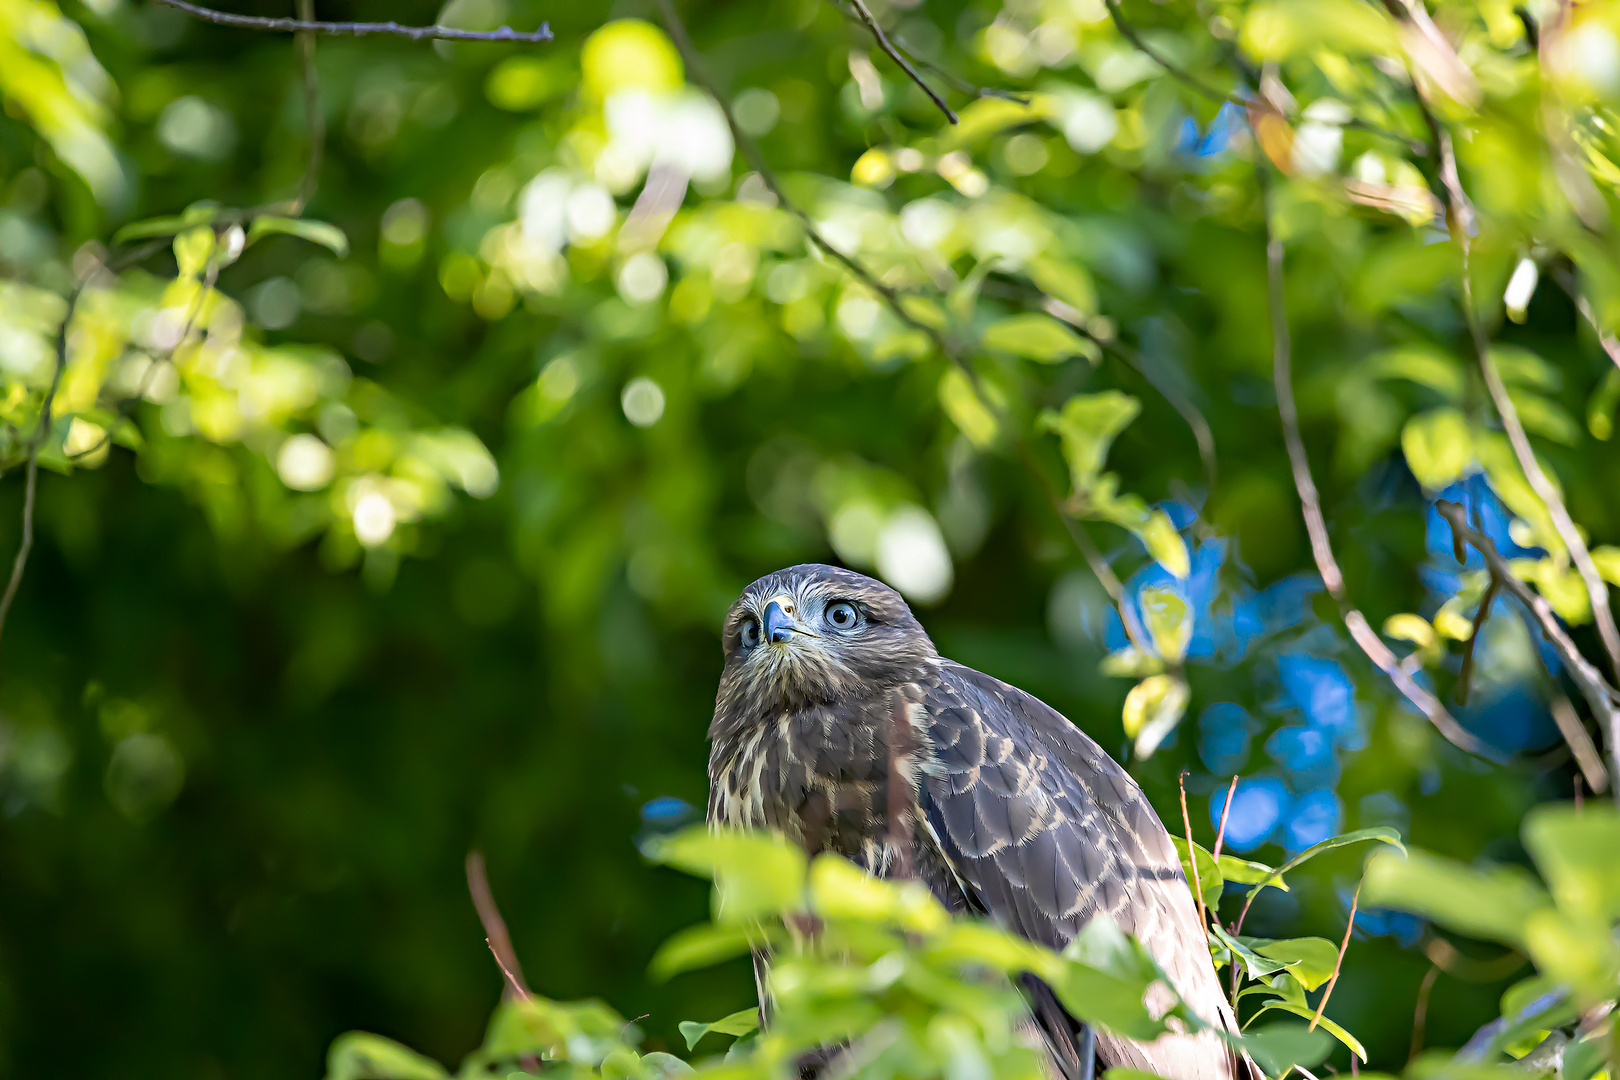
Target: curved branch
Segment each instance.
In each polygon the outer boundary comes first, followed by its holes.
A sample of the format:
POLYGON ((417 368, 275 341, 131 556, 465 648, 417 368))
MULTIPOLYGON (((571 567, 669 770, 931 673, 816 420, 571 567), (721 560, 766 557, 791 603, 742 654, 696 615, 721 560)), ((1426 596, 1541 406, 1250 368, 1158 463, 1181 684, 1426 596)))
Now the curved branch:
POLYGON ((205 21, 225 26, 271 32, 311 32, 319 34, 356 36, 378 34, 401 36, 414 40, 434 39, 491 42, 545 43, 554 39, 547 22, 532 32, 520 32, 504 26, 494 31, 474 31, 438 26, 408 26, 393 22, 368 23, 364 22, 325 22, 293 18, 273 18, 241 15, 214 10, 182 0, 157 0, 159 2, 205 21))
POLYGON ((927 95, 953 125, 958 124, 958 116, 943 99, 921 76, 908 60, 891 42, 863 0, 849 0, 861 20, 867 26, 880 47, 927 95))
POLYGON ((1317 488, 1314 484, 1301 434, 1291 383, 1291 348, 1283 285, 1283 246, 1272 230, 1269 195, 1264 210, 1267 241, 1268 306, 1274 343, 1274 382, 1285 443, 1315 562, 1327 590, 1338 606, 1344 623, 1358 646, 1448 741, 1463 749, 1490 760, 1501 760, 1501 756, 1462 727, 1433 693, 1418 684, 1369 624, 1361 611, 1349 603, 1343 575, 1331 548, 1317 488))

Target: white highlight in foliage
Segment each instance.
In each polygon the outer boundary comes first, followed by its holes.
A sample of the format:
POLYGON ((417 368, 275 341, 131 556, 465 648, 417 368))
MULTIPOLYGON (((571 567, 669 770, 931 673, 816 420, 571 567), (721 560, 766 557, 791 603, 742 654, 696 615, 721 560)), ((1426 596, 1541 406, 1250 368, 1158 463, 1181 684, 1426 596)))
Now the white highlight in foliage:
POLYGON ((311 434, 296 434, 287 439, 282 445, 276 459, 276 469, 284 484, 293 490, 304 491, 318 490, 330 482, 335 470, 334 454, 323 441, 311 434))
POLYGON ((618 274, 617 283, 619 293, 627 301, 634 304, 644 304, 655 300, 663 293, 668 281, 667 267, 659 257, 649 252, 638 252, 627 259, 618 274))
POLYGON ((625 387, 621 396, 621 405, 626 418, 635 426, 646 428, 656 423, 663 415, 666 403, 665 395, 659 384, 650 378, 643 376, 631 380, 625 387))
POLYGON ((924 198, 910 203, 903 208, 900 215, 900 230, 905 239, 915 247, 932 250, 941 246, 950 236, 956 226, 959 216, 954 207, 940 199, 924 198))
POLYGON ((1524 256, 1517 265, 1504 291, 1503 301, 1507 314, 1515 321, 1523 321, 1527 307, 1536 289, 1539 279, 1539 272, 1536 262, 1530 256, 1524 256))
POLYGON ((1099 95, 1082 93, 1064 95, 1065 111, 1061 127, 1064 136, 1073 149, 1084 154, 1095 153, 1110 142, 1118 131, 1118 119, 1112 103, 1099 95))
POLYGON ((907 504, 891 514, 878 534, 875 563, 880 576, 910 600, 926 604, 936 602, 948 593, 954 582, 953 567, 940 529, 933 517, 920 507, 907 504))
POLYGON ((373 488, 363 492, 355 502, 351 512, 355 535, 363 546, 374 547, 387 541, 395 529, 396 517, 393 505, 383 493, 373 488))

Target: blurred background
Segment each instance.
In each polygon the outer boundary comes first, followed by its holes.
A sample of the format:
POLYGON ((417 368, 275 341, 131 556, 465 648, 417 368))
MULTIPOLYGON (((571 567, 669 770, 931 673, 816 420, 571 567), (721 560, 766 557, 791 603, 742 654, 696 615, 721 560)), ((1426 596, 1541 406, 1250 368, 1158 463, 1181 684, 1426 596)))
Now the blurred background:
MULTIPOLYGON (((556 999, 600 997, 665 1045, 679 1020, 722 1015, 753 1003, 746 964, 654 982, 645 967, 657 944, 707 911, 706 885, 644 862, 636 841, 701 818, 722 613, 749 580, 792 562, 831 561, 883 576, 908 596, 944 654, 1037 693, 1121 758, 1179 834, 1176 777, 1185 768, 1195 836, 1208 847, 1234 774, 1226 847, 1274 863, 1335 832, 1382 823, 1445 855, 1515 860, 1525 809, 1574 792, 1578 768, 1549 713, 1561 680, 1556 656, 1504 595, 1480 632, 1469 704, 1451 704, 1482 575, 1457 561, 1434 499, 1460 500, 1591 646, 1590 612, 1489 414, 1471 356, 1431 163, 1407 142, 1431 137, 1371 31, 1326 2, 1308 12, 1241 3, 1127 5, 1149 42, 1217 91, 1191 89, 1124 38, 1101 0, 890 0, 868 6, 962 119, 954 126, 875 44, 854 10, 826 0, 688 4, 680 8, 737 131, 680 56, 652 3, 455 0, 448 4, 319 1, 318 17, 554 32, 547 45, 320 37, 313 51, 320 161, 294 37, 218 26, 146 0, 0 0, 0 349, 7 472, 0 484, 0 553, 19 545, 28 441, 53 378, 67 296, 80 292, 38 478, 35 545, 0 650, 0 1075, 313 1077, 334 1035, 364 1027, 452 1063, 477 1044, 502 985, 468 894, 463 859, 479 849, 534 990, 556 999), (1497 767, 1447 744, 1351 643, 1313 565, 1277 419, 1258 168, 1271 170, 1273 230, 1284 239, 1301 424, 1352 599, 1467 728, 1511 762, 1497 767), (784 192, 827 239, 972 332, 979 390, 876 293, 810 244, 784 192), (1290 141, 1258 146, 1243 108, 1220 98, 1243 77, 1233 51, 1264 61, 1290 141), (1070 538, 1055 492, 1124 585, 1117 605, 1070 538), (1058 412, 1076 394, 1118 407, 1090 444, 1058 412), (782 191, 744 155, 735 134, 757 141, 782 191), (1121 615, 1158 635, 1134 652, 1121 615)), ((1570 242, 1601 320, 1620 310, 1606 227, 1583 226, 1540 129, 1547 100, 1578 102, 1585 183, 1605 216, 1619 175, 1602 121, 1620 84, 1612 10, 1591 4, 1564 76, 1538 82, 1534 11, 1460 3, 1435 10, 1475 78, 1475 97, 1447 113, 1479 211, 1474 268, 1513 399, 1595 545, 1620 535, 1612 419, 1620 384, 1542 244, 1570 242)), ((1440 936, 1413 916, 1363 911, 1331 1010, 1388 1070, 1407 1060, 1421 982, 1435 967, 1423 1043, 1455 1046, 1491 1015, 1519 960, 1440 936)), ((1359 861, 1326 857, 1287 895, 1269 891, 1250 922, 1261 934, 1342 934, 1359 861)), ((285 17, 290 4, 233 0, 236 13, 285 17)))

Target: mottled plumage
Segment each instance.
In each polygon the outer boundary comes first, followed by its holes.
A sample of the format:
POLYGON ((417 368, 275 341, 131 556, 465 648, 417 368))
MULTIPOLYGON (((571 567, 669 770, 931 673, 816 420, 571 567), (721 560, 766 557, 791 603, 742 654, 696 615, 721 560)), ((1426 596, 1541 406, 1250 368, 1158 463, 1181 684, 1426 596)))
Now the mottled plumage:
MULTIPOLYGON (((1044 703, 1009 685, 941 657, 900 596, 880 582, 840 568, 804 564, 774 573, 750 585, 733 607, 723 628, 726 660, 711 729, 709 821, 718 827, 776 828, 813 851, 835 851, 881 875, 908 867, 952 909, 984 913, 1028 938, 1061 950, 1090 918, 1102 912, 1143 942, 1196 1013, 1234 1029, 1171 838, 1134 781, 1085 734, 1044 703), (906 781, 895 802, 915 824, 908 843, 889 830, 890 773, 906 781)), ((1169 1035, 1147 1045, 1098 1032, 1101 1063, 1143 1069, 1180 1080, 1232 1080, 1239 1066, 1215 1034, 1169 1035)), ((1031 978, 1024 987, 1057 1069, 1078 1077, 1079 1027, 1043 985, 1031 978)))

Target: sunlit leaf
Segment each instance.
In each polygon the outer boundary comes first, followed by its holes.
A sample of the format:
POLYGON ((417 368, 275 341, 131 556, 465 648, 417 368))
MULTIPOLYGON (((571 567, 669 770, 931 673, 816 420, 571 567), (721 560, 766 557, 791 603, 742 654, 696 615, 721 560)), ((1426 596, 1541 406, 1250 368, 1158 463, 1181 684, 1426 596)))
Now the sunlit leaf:
POLYGON ((1333 1036, 1319 1028, 1309 1031, 1304 1024, 1285 1023, 1272 1024, 1245 1033, 1241 1038, 1241 1044, 1270 1076, 1278 1076, 1295 1064, 1308 1068, 1320 1064, 1332 1050, 1333 1036))
POLYGON ((254 217, 248 231, 249 242, 271 234, 291 235, 328 248, 340 258, 346 257, 350 248, 346 234, 335 226, 325 222, 306 219, 297 219, 267 215, 259 215, 254 217))
POLYGON ((1096 346, 1051 316, 1033 313, 1007 317, 992 324, 984 330, 981 340, 986 348, 1046 363, 1055 363, 1072 357, 1081 356, 1094 361, 1100 354, 1096 346))
POLYGON ((1047 411, 1041 415, 1039 422, 1042 430, 1055 432, 1059 435, 1076 491, 1085 491, 1092 485, 1101 469, 1114 437, 1138 415, 1141 405, 1136 399, 1115 390, 1102 393, 1072 396, 1059 412, 1047 411))
POLYGON ((326 1080, 440 1080, 449 1076, 448 1072, 438 1063, 390 1039, 361 1032, 348 1032, 334 1041, 328 1053, 326 1080))
POLYGON ((1364 904, 1406 910, 1433 920, 1457 932, 1520 946, 1529 915, 1550 905, 1550 898, 1526 872, 1512 867, 1472 868, 1454 861, 1414 850, 1403 856, 1392 853, 1376 854, 1367 865, 1362 894, 1364 904))
POLYGON ((1620 811, 1606 804, 1577 809, 1567 804, 1537 806, 1527 815, 1523 828, 1524 842, 1559 906, 1604 920, 1620 919, 1620 811))
POLYGON ((1458 479, 1473 459, 1472 446, 1467 420, 1459 410, 1447 407, 1433 410, 1410 419, 1402 430, 1401 445, 1414 476, 1430 491, 1441 489, 1458 479))
POLYGON ((1249 894, 1251 898, 1262 888, 1283 878, 1287 873, 1322 853, 1342 847, 1364 842, 1374 842, 1387 844, 1405 853, 1406 849, 1395 829, 1384 826, 1377 826, 1353 831, 1332 837, 1311 846, 1281 866, 1264 880, 1256 884, 1249 894))
POLYGON ((1338 946, 1323 938, 1307 937, 1305 938, 1279 939, 1238 938, 1249 948, 1261 956, 1287 964, 1289 973, 1309 991, 1315 991, 1330 978, 1338 959, 1338 946))
POLYGON ((1125 733, 1133 739, 1134 753, 1141 758, 1147 758, 1176 727, 1184 713, 1190 694, 1187 683, 1177 675, 1158 674, 1146 677, 1128 692, 1123 708, 1122 720, 1125 733))
POLYGON ((1368 1061, 1364 1045, 1336 1022, 1325 1016, 1317 1018, 1314 1009, 1288 1002, 1274 1000, 1264 1004, 1256 1015, 1271 1011, 1283 1011, 1309 1020, 1315 1019, 1319 1029, 1326 1031, 1352 1052, 1363 1062, 1368 1061))
POLYGON ((685 1039, 688 1050, 692 1050, 703 1037, 710 1033, 715 1033, 736 1036, 747 1035, 758 1027, 759 1010, 756 1006, 730 1014, 712 1023, 705 1024, 693 1021, 681 1021, 678 1026, 680 1032, 685 1039))
MULTIPOLYGON (((1193 843, 1190 848, 1197 858, 1197 881, 1205 906, 1212 910, 1218 906, 1224 887, 1224 878, 1212 855, 1200 845, 1193 843)), ((1195 881, 1192 862, 1189 857, 1189 843, 1185 838, 1172 835, 1172 840, 1178 851, 1187 883, 1190 889, 1195 881)))
POLYGON ((736 925, 699 924, 679 931, 660 946, 649 964, 649 973, 656 979, 666 979, 683 972, 710 966, 746 954, 751 949, 751 936, 747 928, 736 925))

